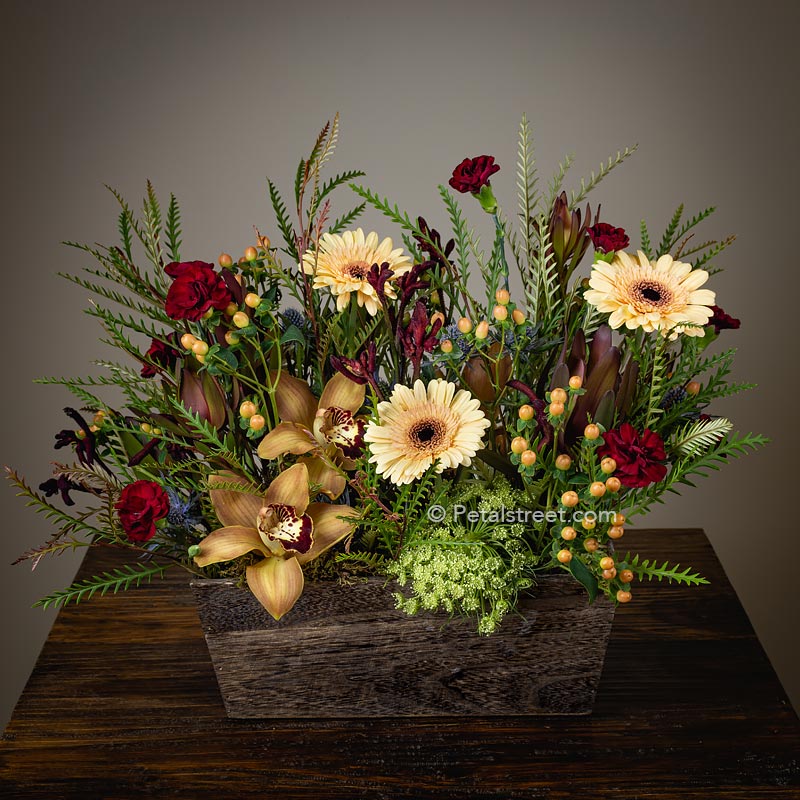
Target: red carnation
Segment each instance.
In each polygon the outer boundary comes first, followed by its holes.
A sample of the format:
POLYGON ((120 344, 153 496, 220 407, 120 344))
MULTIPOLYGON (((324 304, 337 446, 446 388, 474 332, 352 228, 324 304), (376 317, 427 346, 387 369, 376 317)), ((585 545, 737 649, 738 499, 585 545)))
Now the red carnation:
POLYGON ((149 540, 155 535, 156 529, 155 522, 167 516, 170 508, 168 495, 157 483, 145 480, 140 480, 126 486, 122 491, 119 500, 115 506, 122 526, 128 538, 135 542, 145 542, 149 540))
POLYGON ((174 280, 167 294, 165 310, 170 317, 177 320, 186 319, 197 321, 211 308, 222 310, 232 301, 232 295, 222 276, 214 271, 213 265, 200 261, 178 263, 174 261, 164 269, 174 280))
POLYGON ((618 251, 626 249, 630 243, 629 238, 623 228, 615 227, 607 223, 599 222, 588 228, 588 232, 595 250, 602 253, 606 253, 618 251))
POLYGON ((719 334, 722 329, 740 329, 740 320, 729 315, 720 307, 716 305, 711 305, 712 316, 706 324, 715 326, 715 334, 719 334))
POLYGON ((488 186, 490 177, 501 169, 495 164, 493 156, 482 155, 473 159, 465 158, 453 171, 449 184, 452 188, 461 193, 479 194, 483 186, 488 186))
POLYGON ((662 462, 666 459, 663 439, 656 433, 646 428, 641 435, 628 423, 624 423, 617 429, 603 434, 604 445, 597 449, 599 457, 612 457, 617 465, 615 474, 624 486, 632 488, 642 488, 664 479, 668 470, 662 462))
MULTIPOLYGON (((151 344, 146 353, 146 357, 156 364, 169 370, 173 368, 180 354, 175 348, 157 339, 152 339, 151 344)), ((156 367, 152 364, 143 364, 141 371, 141 376, 147 378, 154 377, 157 373, 156 367)))

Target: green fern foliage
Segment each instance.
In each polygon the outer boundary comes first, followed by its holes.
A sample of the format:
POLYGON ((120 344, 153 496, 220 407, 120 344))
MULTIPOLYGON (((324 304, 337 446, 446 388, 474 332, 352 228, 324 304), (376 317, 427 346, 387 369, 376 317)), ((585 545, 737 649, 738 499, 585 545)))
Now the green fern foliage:
POLYGON ((641 559, 638 554, 632 557, 629 553, 624 558, 618 562, 622 568, 630 569, 640 581, 645 579, 650 580, 673 582, 686 585, 698 585, 709 584, 708 580, 697 573, 693 573, 690 567, 683 570, 680 569, 680 565, 670 565, 666 560, 660 567, 655 560, 641 559))
POLYGON ((682 456, 693 457, 705 453, 732 430, 733 426, 731 422, 724 418, 718 418, 691 423, 679 432, 673 444, 673 449, 682 456))

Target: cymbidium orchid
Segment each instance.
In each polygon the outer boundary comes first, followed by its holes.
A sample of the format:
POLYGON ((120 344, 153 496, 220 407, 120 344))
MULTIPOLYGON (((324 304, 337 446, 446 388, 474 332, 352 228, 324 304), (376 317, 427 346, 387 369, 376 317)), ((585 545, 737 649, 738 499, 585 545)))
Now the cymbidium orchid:
POLYGON ((299 460, 307 469, 311 483, 319 485, 321 491, 333 499, 339 498, 347 482, 342 471, 355 467, 354 460, 363 448, 364 421, 355 417, 365 400, 365 387, 338 373, 329 380, 318 401, 305 382, 287 375, 279 376, 275 394, 277 407, 281 422, 263 438, 258 448, 258 455, 263 459, 273 459, 281 455, 292 454, 305 456, 299 460))
POLYGON ((247 482, 228 474, 212 476, 209 482, 211 487, 210 494, 212 504, 223 527, 213 532, 200 543, 200 552, 193 560, 200 567, 235 559, 254 551, 264 557, 245 569, 248 587, 268 612, 277 620, 290 610, 302 594, 304 583, 302 567, 351 533, 354 526, 355 511, 350 506, 309 502, 309 474, 305 464, 296 464, 279 475, 270 485, 263 497, 247 492, 247 482), (241 484, 243 491, 229 488, 232 484, 241 484))

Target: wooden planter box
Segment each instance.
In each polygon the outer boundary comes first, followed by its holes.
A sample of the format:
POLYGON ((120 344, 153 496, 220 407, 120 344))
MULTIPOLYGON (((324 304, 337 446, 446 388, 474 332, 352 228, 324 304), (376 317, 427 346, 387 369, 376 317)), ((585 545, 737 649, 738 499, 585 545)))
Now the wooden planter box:
POLYGON ((281 621, 275 622, 248 591, 227 580, 200 580, 192 582, 202 626, 229 718, 311 718, 455 716, 582 715, 591 712, 602 669, 615 609, 606 599, 589 606, 584 590, 567 575, 541 578, 534 597, 522 597, 518 614, 508 614, 494 635, 478 636, 475 620, 441 614, 409 616, 395 608, 391 590, 381 578, 345 587, 332 582, 308 583, 299 602, 281 621))

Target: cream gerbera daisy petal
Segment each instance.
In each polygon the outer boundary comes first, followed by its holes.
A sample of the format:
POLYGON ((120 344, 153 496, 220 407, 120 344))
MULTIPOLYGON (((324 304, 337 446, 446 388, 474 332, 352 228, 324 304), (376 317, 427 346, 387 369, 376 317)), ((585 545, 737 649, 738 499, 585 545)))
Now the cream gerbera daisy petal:
MULTIPOLYGON (((647 332, 658 330, 664 333, 671 331, 684 322, 702 326, 710 318, 715 298, 714 291, 699 289, 710 277, 705 270, 693 270, 690 264, 676 261, 669 255, 663 255, 653 264, 641 250, 635 256, 619 251, 610 263, 599 262, 593 266, 589 283, 590 289, 583 294, 586 301, 602 312, 610 314, 608 322, 612 328, 642 329, 647 332)), ((681 327, 677 332, 702 336, 702 328, 692 330, 688 327, 681 327)))
POLYGON ((313 275, 313 289, 328 288, 335 297, 337 310, 342 311, 349 305, 351 293, 355 293, 358 306, 365 307, 371 316, 378 314, 380 307, 375 291, 367 279, 370 270, 373 265, 387 263, 393 273, 386 285, 386 296, 395 297, 390 282, 412 268, 411 258, 400 249, 394 249, 390 237, 380 241, 377 233, 371 232, 365 236, 364 231, 360 227, 354 231, 345 231, 342 235, 326 233, 321 237, 317 251, 310 250, 303 255, 302 269, 306 274, 313 275))
POLYGON ((458 390, 455 384, 436 378, 426 386, 421 380, 415 382, 413 389, 398 384, 388 401, 380 402, 377 408, 379 421, 368 424, 364 438, 371 452, 370 461, 376 464, 378 474, 398 485, 409 483, 421 477, 434 464, 438 472, 461 465, 469 465, 481 446, 483 436, 490 423, 480 408, 480 402, 464 389, 458 390))

